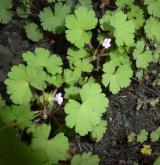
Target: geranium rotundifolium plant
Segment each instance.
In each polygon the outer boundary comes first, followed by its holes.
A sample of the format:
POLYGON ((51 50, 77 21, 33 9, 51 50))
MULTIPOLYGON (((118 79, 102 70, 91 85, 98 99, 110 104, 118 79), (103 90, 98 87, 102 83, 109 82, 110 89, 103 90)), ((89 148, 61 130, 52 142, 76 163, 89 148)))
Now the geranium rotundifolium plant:
MULTIPOLYGON (((143 78, 145 73, 152 63, 157 64, 160 62, 160 24, 159 20, 160 14, 159 10, 160 0, 148 0, 138 3, 133 0, 116 0, 114 6, 111 11, 107 2, 101 2, 99 13, 95 10, 96 6, 91 0, 78 0, 74 2, 70 0, 51 0, 41 1, 39 6, 31 0, 17 0, 19 6, 14 6, 11 0, 4 1, 0 0, 0 24, 8 24, 13 19, 19 17, 23 20, 23 28, 27 38, 32 41, 31 44, 36 44, 36 48, 27 50, 22 53, 23 64, 19 64, 12 66, 4 82, 8 94, 10 98, 6 104, 0 95, 0 121, 2 132, 7 135, 7 132, 15 133, 25 131, 29 140, 29 145, 26 145, 20 141, 20 137, 16 142, 15 136, 11 134, 13 138, 13 149, 17 145, 24 150, 28 156, 27 163, 31 164, 50 165, 66 163, 73 165, 98 165, 100 161, 99 155, 93 155, 89 152, 85 152, 80 154, 70 153, 70 138, 76 134, 81 137, 85 135, 84 139, 89 139, 98 143, 105 137, 110 125, 106 118, 110 95, 119 93, 125 88, 129 87, 133 76, 138 77, 138 82, 143 78), (40 45, 48 46, 51 50, 38 46, 40 45)), ((160 137, 159 127, 148 136, 148 132, 144 129, 137 135, 134 133, 128 136, 128 142, 142 142, 147 141, 149 136, 152 142, 158 141, 160 137)), ((3 141, 6 145, 6 140, 1 135, 0 146, 3 141)), ((0 160, 0 164, 5 164, 6 161, 0 160)), ((157 85, 159 79, 157 77, 157 85)), ((7 149, 6 153, 10 153, 7 149)), ((18 155, 20 150, 17 150, 18 155)))

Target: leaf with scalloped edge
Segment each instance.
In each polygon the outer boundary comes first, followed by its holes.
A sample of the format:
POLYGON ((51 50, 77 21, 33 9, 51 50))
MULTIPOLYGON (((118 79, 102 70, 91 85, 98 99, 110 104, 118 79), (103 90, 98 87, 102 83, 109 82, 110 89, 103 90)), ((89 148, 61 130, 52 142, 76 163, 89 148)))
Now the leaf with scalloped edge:
POLYGON ((92 153, 90 152, 86 153, 84 153, 81 155, 78 154, 74 156, 72 160, 71 161, 71 165, 99 165, 100 160, 98 156, 96 155, 92 155, 92 153))
POLYGON ((107 122, 105 120, 101 120, 101 122, 96 126, 95 127, 92 132, 92 134, 91 134, 93 139, 96 139, 96 142, 98 142, 103 138, 104 132, 105 134, 107 127, 106 129, 107 125, 107 122))
POLYGON ((57 134, 57 135, 50 139, 48 139, 51 130, 51 126, 44 124, 43 125, 37 126, 33 125, 28 131, 33 133, 33 136, 31 146, 34 149, 40 149, 45 151, 47 155, 49 160, 49 164, 59 164, 57 163, 61 160, 66 160, 67 158, 67 152, 69 148, 68 138, 62 133, 57 134))
POLYGON ((12 14, 10 10, 12 7, 12 0, 0 0, 0 12, 1 10, 0 15, 0 23, 5 24, 9 23, 10 22, 12 18, 12 14))
POLYGON ((78 5, 76 6, 83 6, 89 9, 92 9, 93 8, 92 1, 93 0, 78 0, 78 5))
POLYGON ((10 97, 14 104, 27 104, 31 101, 32 97, 32 93, 30 87, 30 85, 35 88, 39 90, 42 90, 46 88, 46 84, 45 82, 46 78, 46 74, 42 69, 38 68, 36 68, 36 69, 30 66, 25 67, 24 65, 20 64, 20 65, 12 67, 10 72, 8 73, 8 77, 5 81, 6 86, 7 84, 7 93, 11 95, 10 97))
POLYGON ((33 67, 41 68, 45 68, 47 71, 53 75, 60 74, 62 73, 62 67, 61 69, 62 63, 62 62, 61 58, 54 54, 51 54, 48 49, 42 48, 36 48, 34 53, 33 53, 29 51, 25 52, 22 56, 23 56, 23 60, 29 65, 33 67))
POLYGON ((124 8, 126 6, 132 7, 132 6, 134 2, 134 0, 116 0, 116 4, 118 8, 124 8))
POLYGON ((153 131, 152 132, 150 135, 151 142, 158 142, 158 141, 160 138, 160 127, 157 128, 153 131))
POLYGON ((6 107, 6 103, 4 99, 3 99, 1 95, 0 96, 0 108, 2 108, 6 107))
POLYGON ((37 24, 33 23, 27 23, 24 27, 27 37, 31 40, 35 42, 37 42, 41 40, 42 38, 43 40, 43 34, 40 30, 37 24))
POLYGON ((119 11, 114 12, 110 18, 110 23, 114 28, 114 34, 116 41, 115 41, 118 46, 124 46, 122 45, 131 46, 134 44, 134 40, 135 26, 134 22, 131 20, 127 20, 127 14, 124 14, 121 10, 119 11))
POLYGON ((78 87, 73 85, 69 85, 71 86, 65 88, 64 90, 65 92, 65 96, 64 97, 68 99, 71 99, 72 97, 72 99, 77 97, 78 94, 79 96, 80 88, 78 87))
POLYGON ((122 88, 128 87, 130 84, 131 80, 130 80, 133 74, 130 64, 130 62, 128 58, 128 56, 124 56, 120 53, 118 51, 114 51, 110 53, 111 60, 103 65, 103 70, 104 74, 102 76, 102 82, 105 87, 109 86, 109 90, 114 94, 118 93, 121 89, 122 88))
POLYGON ((100 123, 102 115, 106 110, 106 109, 108 106, 108 100, 105 95, 106 94, 100 93, 103 91, 102 90, 99 84, 95 83, 88 83, 84 85, 80 90, 81 103, 75 100, 71 99, 70 98, 68 102, 65 106, 65 112, 67 115, 65 120, 68 127, 71 128, 75 127, 75 131, 81 135, 82 136, 83 136, 89 133, 87 132, 92 132, 94 127, 98 124, 100 123))
POLYGON ((149 50, 145 50, 145 45, 144 41, 138 41, 135 50, 134 48, 133 56, 135 60, 136 58, 136 65, 139 69, 140 68, 146 69, 150 62, 152 62, 153 58, 152 56, 152 52, 149 50))
POLYGON ((30 127, 32 125, 32 121, 34 117, 34 112, 30 110, 30 107, 28 106, 18 106, 12 105, 14 106, 2 108, 2 110, 0 110, 0 120, 1 120, 3 124, 8 125, 14 125, 20 128, 21 128, 25 129, 23 128, 30 127))
POLYGON ((91 39, 92 35, 91 31, 88 31, 94 29, 96 26, 98 21, 93 10, 85 8, 86 7, 80 6, 82 7, 78 7, 75 11, 75 14, 69 15, 66 18, 66 24, 65 24, 68 29, 67 31, 66 29, 66 36, 68 41, 69 41, 77 47, 79 48, 83 48, 85 44, 89 44, 91 39))
POLYGON ((44 30, 56 33, 60 33, 64 31, 65 29, 65 22, 66 16, 70 13, 71 9, 69 5, 65 4, 63 4, 60 2, 55 4, 54 11, 49 7, 45 7, 43 10, 43 11, 40 12, 39 16, 41 23, 42 26, 44 30))
POLYGON ((160 42, 160 29, 159 31, 160 27, 160 24, 159 20, 153 17, 150 17, 150 18, 146 20, 146 24, 145 24, 144 28, 146 35, 147 38, 153 41, 157 41, 160 42))
POLYGON ((160 7, 160 0, 144 0, 144 4, 146 4, 147 5, 147 9, 149 14, 154 16, 155 17, 160 17, 160 9, 159 11, 160 7))
POLYGON ((72 85, 79 81, 79 80, 81 76, 81 72, 80 71, 76 69, 72 71, 73 70, 68 69, 64 69, 64 81, 68 84, 72 85))
POLYGON ((58 88, 60 88, 64 82, 64 80, 62 76, 60 75, 56 75, 52 76, 48 76, 47 78, 47 81, 48 83, 53 85, 58 88))
POLYGON ((137 30, 143 26, 145 20, 144 19, 144 13, 142 9, 138 6, 134 5, 133 4, 130 10, 130 11, 127 12, 127 15, 130 20, 134 20, 133 21, 135 25, 136 30, 137 30))
POLYGON ((88 72, 88 73, 92 71, 93 70, 92 59, 89 53, 84 49, 73 49, 69 48, 67 52, 68 55, 67 56, 68 61, 69 59, 70 69, 74 70, 78 70, 80 73, 83 72, 88 72))
POLYGON ((148 131, 147 133, 146 129, 142 129, 138 135, 137 136, 137 142, 143 143, 143 142, 147 141, 148 137, 148 131))

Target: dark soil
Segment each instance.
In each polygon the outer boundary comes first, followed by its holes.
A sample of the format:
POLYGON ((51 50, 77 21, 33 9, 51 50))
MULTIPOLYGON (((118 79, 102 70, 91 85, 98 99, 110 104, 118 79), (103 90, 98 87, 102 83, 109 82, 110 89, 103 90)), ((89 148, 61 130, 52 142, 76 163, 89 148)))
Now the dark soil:
MULTIPOLYGON (((157 71, 160 70, 160 66, 154 65, 149 68, 149 73, 143 80, 139 81, 133 77, 132 82, 129 88, 122 90, 119 94, 115 95, 108 93, 110 102, 109 108, 106 114, 104 114, 104 119, 108 120, 108 128, 107 132, 101 142, 97 143, 90 140, 87 137, 83 138, 77 135, 71 139, 73 145, 76 149, 78 153, 82 153, 84 151, 90 151, 94 153, 99 155, 101 159, 101 165, 112 165, 116 164, 123 165, 133 165, 134 161, 138 160, 140 165, 148 165, 153 164, 153 162, 158 155, 160 155, 160 143, 152 143, 149 141, 145 143, 152 146, 153 151, 151 156, 144 156, 140 153, 140 149, 143 145, 138 143, 134 144, 129 144, 127 140, 127 136, 132 132, 139 133, 141 129, 145 129, 144 128, 150 132, 159 126, 160 126, 160 102, 154 107, 150 106, 150 101, 159 97, 160 97, 160 88, 152 86, 152 82, 156 77, 150 72, 156 69, 157 71), (139 108, 136 107, 139 105, 139 108)), ((49 49, 63 56, 66 49, 59 49, 58 46, 64 38, 58 39, 52 35, 49 40, 45 40, 42 42, 37 44, 33 43, 26 38, 24 31, 22 27, 23 23, 20 19, 14 19, 11 23, 5 26, 0 25, 0 92, 5 99, 9 101, 3 81, 6 79, 7 73, 10 69, 12 65, 22 63, 21 55, 24 51, 29 50, 34 50, 35 47, 44 47, 49 49)))

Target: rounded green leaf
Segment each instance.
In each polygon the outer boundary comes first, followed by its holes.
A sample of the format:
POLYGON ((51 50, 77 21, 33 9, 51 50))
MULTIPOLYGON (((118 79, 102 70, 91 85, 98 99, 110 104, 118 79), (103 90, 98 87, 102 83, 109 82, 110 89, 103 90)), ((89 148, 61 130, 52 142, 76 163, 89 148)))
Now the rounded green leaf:
POLYGON ((96 27, 97 22, 98 22, 94 11, 90 9, 84 8, 86 7, 80 6, 82 7, 78 7, 75 11, 75 15, 68 15, 66 18, 66 28, 67 26, 68 30, 66 30, 66 36, 68 40, 69 41, 79 48, 81 48, 85 46, 83 45, 90 43, 91 37, 92 37, 92 33, 88 30, 90 30, 96 27))
POLYGON ((101 93, 102 91, 100 85, 96 83, 86 83, 80 90, 80 95, 82 103, 77 102, 76 100, 70 99, 68 103, 66 104, 65 109, 66 115, 67 113, 66 120, 66 125, 70 128, 71 128, 75 127, 75 131, 81 135, 82 136, 83 136, 93 131, 93 127, 100 123, 102 115, 107 109, 106 109, 108 106, 108 100, 105 95, 106 94, 101 93))

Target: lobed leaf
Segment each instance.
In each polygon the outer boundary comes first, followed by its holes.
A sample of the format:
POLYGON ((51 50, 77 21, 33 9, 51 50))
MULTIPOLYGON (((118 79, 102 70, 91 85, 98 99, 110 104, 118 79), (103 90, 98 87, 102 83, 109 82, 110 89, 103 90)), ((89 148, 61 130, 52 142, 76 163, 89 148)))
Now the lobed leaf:
POLYGON ((24 27, 27 37, 31 40, 35 42, 37 42, 41 40, 43 38, 43 34, 40 30, 37 24, 33 23, 29 23, 24 26, 24 27))
POLYGON ((34 117, 34 112, 32 111, 30 111, 30 107, 28 106, 21 106, 23 105, 19 106, 6 107, 1 110, 0 111, 0 119, 3 124, 8 125, 15 125, 20 128, 21 128, 25 129, 23 128, 30 127, 32 125, 32 121, 34 117))
POLYGON ((68 100, 70 101, 66 104, 65 109, 65 111, 67 115, 65 121, 66 119, 66 125, 70 128, 71 128, 75 127, 75 131, 81 135, 82 136, 83 136, 89 133, 87 132, 92 132, 94 127, 98 124, 100 123, 102 115, 106 110, 106 107, 108 107, 108 100, 102 92, 101 94, 101 88, 99 84, 95 83, 86 83, 80 90, 80 95, 82 103, 79 103, 78 101, 71 99, 68 100))
POLYGON ((159 31, 160 27, 160 23, 159 20, 153 17, 150 17, 146 22, 145 26, 144 27, 144 28, 146 35, 147 38, 153 41, 157 41, 160 42, 160 36, 159 38, 160 34, 160 29, 159 31))
POLYGON ((56 136, 51 139, 48 139, 50 133, 51 127, 52 126, 46 126, 48 125, 44 124, 40 126, 34 126, 28 131, 31 131, 33 134, 32 142, 31 145, 33 149, 38 149, 43 150, 45 151, 47 156, 48 156, 49 164, 59 164, 57 163, 61 160, 66 160, 67 156, 67 152, 69 148, 69 145, 67 137, 65 137, 63 133, 60 133, 56 135, 56 136))
POLYGON ((0 0, 0 12, 1 10, 0 15, 0 23, 5 24, 9 23, 11 21, 12 17, 12 12, 11 14, 10 10, 12 7, 12 0, 0 0))
POLYGON ((39 68, 43 68, 44 67, 49 73, 53 75, 60 74, 62 73, 62 67, 61 69, 62 62, 61 58, 54 54, 53 55, 49 52, 50 51, 44 48, 36 48, 34 53, 30 52, 30 51, 23 53, 23 60, 29 65, 33 67, 39 68))
POLYGON ((78 7, 75 11, 75 15, 68 15, 66 18, 66 26, 68 29, 67 31, 66 29, 66 34, 67 40, 71 42, 73 44, 79 48, 83 48, 85 44, 91 43, 90 42, 92 35, 92 33, 88 30, 90 30, 96 27, 97 23, 98 22, 94 11, 90 9, 84 8, 86 7, 80 6, 82 7, 78 7))
POLYGON ((102 76, 102 82, 105 87, 109 86, 109 90, 114 94, 118 93, 121 89, 121 88, 125 88, 125 87, 129 86, 130 82, 131 82, 130 78, 132 77, 133 73, 131 68, 129 59, 126 57, 121 56, 121 55, 118 51, 114 51, 116 52, 111 53, 111 60, 103 65, 103 70, 104 74, 102 76))
POLYGON ((40 12, 39 16, 41 23, 42 26, 44 30, 49 31, 55 33, 60 33, 64 31, 65 27, 65 20, 66 16, 70 13, 71 9, 69 5, 65 4, 63 4, 60 2, 58 3, 56 3, 54 9, 54 13, 50 7, 46 7, 40 12))
POLYGON ((96 155, 92 155, 91 152, 87 152, 89 153, 83 153, 82 155, 78 155, 78 154, 74 156, 71 162, 71 165, 98 165, 100 160, 99 161, 99 157, 96 155))
POLYGON ((25 67, 25 66, 21 64, 17 66, 13 66, 11 70, 8 74, 8 79, 5 80, 5 84, 7 85, 7 93, 11 95, 10 97, 12 101, 16 104, 27 104, 31 101, 32 97, 32 93, 30 87, 30 85, 36 88, 37 89, 42 90, 47 87, 46 86, 45 79, 46 81, 46 73, 42 70, 37 68, 37 69, 34 68, 30 66, 25 67))

